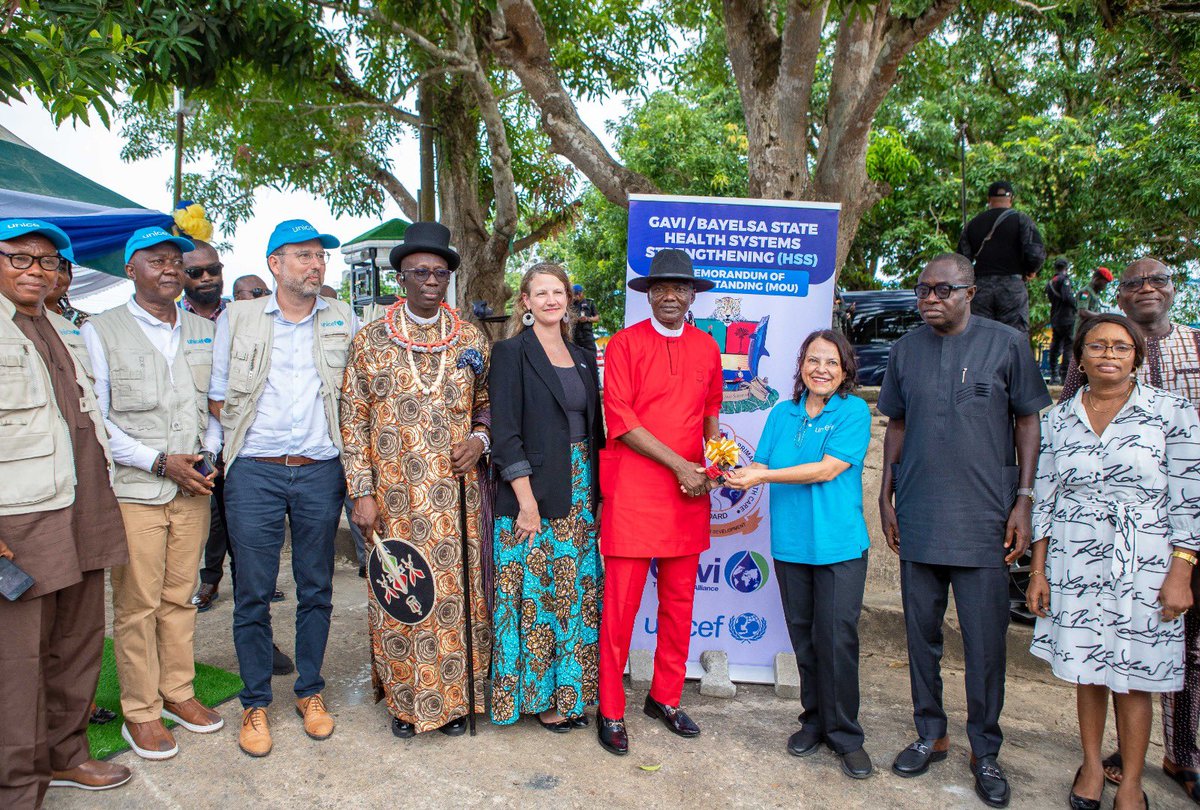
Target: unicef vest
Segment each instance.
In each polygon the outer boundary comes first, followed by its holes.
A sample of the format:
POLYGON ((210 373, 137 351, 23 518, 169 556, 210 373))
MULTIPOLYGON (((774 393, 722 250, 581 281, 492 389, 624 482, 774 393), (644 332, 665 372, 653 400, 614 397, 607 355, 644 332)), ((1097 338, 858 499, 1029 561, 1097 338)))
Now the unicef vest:
MULTIPOLYGON (((122 305, 89 319, 101 340, 109 366, 110 392, 109 420, 132 438, 154 450, 172 455, 198 453, 208 419, 207 398, 211 373, 214 325, 206 319, 178 309, 181 329, 180 344, 172 367, 168 369, 166 358, 150 342, 127 306, 122 305)), ((178 485, 170 479, 130 466, 118 464, 114 475, 114 491, 119 501, 156 505, 168 502, 178 495, 178 485)))
MULTIPOLYGON (((266 297, 250 301, 234 301, 228 305, 223 316, 227 319, 230 337, 228 385, 220 419, 225 436, 223 455, 227 471, 234 462, 244 443, 247 432, 257 415, 257 404, 266 386, 273 346, 274 316, 266 314, 265 309, 272 298, 266 297)), ((346 303, 324 297, 329 306, 314 313, 312 323, 315 333, 313 344, 314 363, 321 382, 321 395, 330 438, 340 452, 342 445, 338 414, 338 403, 352 335, 352 310, 346 303)))

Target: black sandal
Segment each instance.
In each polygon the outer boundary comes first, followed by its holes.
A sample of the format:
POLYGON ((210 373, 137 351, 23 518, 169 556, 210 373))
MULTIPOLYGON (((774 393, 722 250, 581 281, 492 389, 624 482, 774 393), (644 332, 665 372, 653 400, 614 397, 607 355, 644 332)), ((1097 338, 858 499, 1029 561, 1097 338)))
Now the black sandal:
POLYGON ((1123 777, 1123 761, 1119 752, 1115 752, 1102 761, 1102 767, 1104 771, 1104 776, 1106 781, 1114 785, 1119 786, 1123 777), (1115 772, 1115 775, 1109 772, 1115 772))
POLYGON ((1165 760, 1162 769, 1165 775, 1179 785, 1193 802, 1200 804, 1200 772, 1185 768, 1179 768, 1173 772, 1168 770, 1165 760))

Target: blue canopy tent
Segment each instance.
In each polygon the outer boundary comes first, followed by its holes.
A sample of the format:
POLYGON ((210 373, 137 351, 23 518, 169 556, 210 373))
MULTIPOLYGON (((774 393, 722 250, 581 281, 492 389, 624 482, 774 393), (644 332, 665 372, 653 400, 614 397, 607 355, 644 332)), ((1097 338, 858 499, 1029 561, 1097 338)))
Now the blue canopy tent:
MULTIPOLYGON (((130 235, 139 228, 156 226, 168 229, 174 224, 171 216, 146 208, 96 183, 40 153, 0 126, 0 218, 36 218, 51 222, 64 230, 71 238, 77 264, 120 278, 125 278, 123 248, 130 235)), ((73 284, 72 295, 79 296, 86 293, 73 284)))

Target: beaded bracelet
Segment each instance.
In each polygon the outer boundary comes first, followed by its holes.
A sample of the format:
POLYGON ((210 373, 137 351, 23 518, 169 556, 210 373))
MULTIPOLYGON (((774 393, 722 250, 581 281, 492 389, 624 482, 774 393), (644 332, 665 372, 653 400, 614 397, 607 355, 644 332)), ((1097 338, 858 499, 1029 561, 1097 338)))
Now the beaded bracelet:
POLYGON ((483 449, 482 453, 486 455, 490 452, 491 446, 491 441, 489 435, 481 431, 471 432, 468 438, 478 438, 483 445, 483 449))
POLYGON ((160 453, 157 458, 153 469, 154 473, 157 477, 162 478, 166 476, 167 456, 165 453, 160 453))

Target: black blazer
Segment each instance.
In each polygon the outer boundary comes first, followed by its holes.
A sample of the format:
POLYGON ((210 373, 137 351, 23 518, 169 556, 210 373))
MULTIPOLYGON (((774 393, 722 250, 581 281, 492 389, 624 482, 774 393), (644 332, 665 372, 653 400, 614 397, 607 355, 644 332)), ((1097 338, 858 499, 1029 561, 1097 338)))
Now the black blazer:
MULTIPOLYGON (((509 481, 527 475, 542 518, 563 518, 569 514, 571 506, 571 471, 569 427, 562 386, 555 370, 532 329, 525 329, 522 333, 493 345, 488 383, 491 408, 492 457, 500 478, 496 502, 496 516, 516 517, 520 511, 516 497, 509 481)), ((566 342, 587 391, 587 423, 589 427, 592 509, 594 513, 598 500, 598 459, 604 440, 596 358, 593 354, 566 342)))

